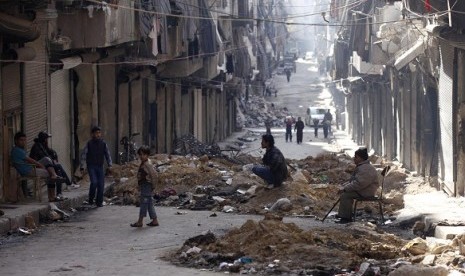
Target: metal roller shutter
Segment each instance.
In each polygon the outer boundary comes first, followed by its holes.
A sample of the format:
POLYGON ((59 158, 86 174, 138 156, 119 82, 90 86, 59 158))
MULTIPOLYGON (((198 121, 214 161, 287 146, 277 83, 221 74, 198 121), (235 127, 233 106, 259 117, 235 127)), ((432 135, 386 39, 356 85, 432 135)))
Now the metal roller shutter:
MULTIPOLYGON (((99 123, 104 129, 104 138, 108 145, 113 160, 116 160, 119 142, 117 132, 117 118, 115 116, 117 110, 116 85, 116 72, 115 66, 98 66, 98 78, 99 100, 98 102, 99 106, 99 123)), ((110 62, 114 62, 115 58, 102 59, 102 63, 110 62)))
POLYGON ((71 129, 70 104, 71 96, 70 91, 69 70, 60 70, 51 74, 51 84, 50 111, 51 121, 50 130, 52 137, 50 138, 51 146, 58 154, 59 160, 68 175, 72 175, 71 152, 71 129))
MULTIPOLYGON (((129 97, 128 92, 129 94, 129 88, 128 83, 122 83, 119 85, 118 92, 118 141, 123 137, 125 136, 129 136, 129 97)), ((121 147, 120 150, 122 150, 121 147)))
POLYGON ((455 190, 454 183, 454 150, 453 141, 455 136, 453 132, 453 116, 454 112, 453 101, 453 91, 454 47, 444 42, 440 44, 440 55, 441 61, 439 81, 439 117, 440 139, 440 164, 439 166, 440 170, 439 174, 445 185, 446 191, 453 194, 455 190))
POLYGON ((7 65, 2 68, 2 83, 3 103, 3 111, 6 112, 12 110, 21 108, 21 100, 20 77, 20 67, 18 62, 14 64, 7 65))
POLYGON ((143 130, 143 126, 144 110, 142 102, 143 99, 142 94, 142 81, 139 79, 131 82, 131 93, 130 97, 131 105, 131 112, 130 116, 131 120, 131 126, 130 133, 139 133, 141 134, 133 138, 138 146, 142 144, 143 130))
MULTIPOLYGON (((30 43, 25 45, 34 49, 36 53, 36 57, 33 62, 24 64, 24 73, 23 77, 24 89, 23 107, 24 117, 24 129, 28 137, 28 145, 31 146, 34 138, 40 131, 47 130, 47 93, 48 89, 47 84, 48 77, 47 72, 47 66, 48 57, 46 51, 46 36, 42 36, 30 43)), ((41 26, 41 33, 47 34, 46 23, 41 26)))

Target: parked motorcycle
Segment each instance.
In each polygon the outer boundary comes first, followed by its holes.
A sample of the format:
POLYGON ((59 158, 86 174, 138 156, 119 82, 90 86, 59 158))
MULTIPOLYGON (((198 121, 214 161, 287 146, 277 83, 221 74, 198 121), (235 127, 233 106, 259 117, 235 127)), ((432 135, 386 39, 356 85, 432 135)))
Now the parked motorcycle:
POLYGON ((125 136, 121 138, 120 142, 120 146, 121 144, 123 148, 123 151, 119 152, 119 164, 124 164, 128 162, 130 162, 137 159, 137 147, 135 142, 134 139, 135 136, 140 135, 140 133, 132 133, 129 137, 125 136))

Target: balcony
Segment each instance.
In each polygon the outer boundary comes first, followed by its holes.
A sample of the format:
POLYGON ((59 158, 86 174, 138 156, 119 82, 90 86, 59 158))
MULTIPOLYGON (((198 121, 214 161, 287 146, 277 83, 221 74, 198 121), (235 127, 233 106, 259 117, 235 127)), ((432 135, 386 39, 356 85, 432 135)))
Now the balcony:
POLYGON ((121 0, 117 5, 128 8, 118 8, 108 5, 90 5, 85 8, 78 8, 68 9, 66 13, 60 13, 57 19, 57 26, 61 31, 61 35, 67 37, 72 41, 70 48, 98 48, 111 46, 127 42, 136 40, 134 6, 133 1, 127 0, 121 0))
POLYGON ((382 75, 384 69, 384 65, 373 64, 368 62, 363 61, 361 57, 354 50, 352 57, 352 63, 354 68, 361 74, 382 75))
POLYGON ((203 67, 203 59, 199 57, 181 57, 174 59, 163 60, 163 56, 159 56, 158 61, 160 62, 158 75, 162 78, 181 78, 189 76, 203 67))

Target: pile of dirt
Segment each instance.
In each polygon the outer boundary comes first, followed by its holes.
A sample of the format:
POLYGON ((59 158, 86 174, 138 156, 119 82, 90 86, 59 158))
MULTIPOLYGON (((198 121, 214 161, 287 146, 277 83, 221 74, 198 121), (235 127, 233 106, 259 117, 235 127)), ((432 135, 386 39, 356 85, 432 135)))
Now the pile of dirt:
POLYGON ((208 239, 199 237, 192 239, 170 257, 176 263, 191 267, 219 270, 228 270, 232 272, 247 272, 253 269, 261 275, 275 274, 281 272, 290 272, 296 275, 310 275, 308 274, 299 274, 306 270, 316 270, 328 273, 323 275, 332 275, 348 269, 349 271, 354 270, 366 259, 391 260, 402 256, 401 250, 406 242, 391 234, 379 233, 375 226, 368 224, 355 224, 342 229, 313 229, 306 232, 292 223, 284 223, 281 217, 273 215, 266 215, 264 219, 257 222, 250 219, 239 228, 235 228, 220 238, 211 238, 211 232, 208 239), (204 241, 193 244, 192 240, 204 241))
MULTIPOLYGON (((157 196, 157 205, 177 207, 194 210, 206 210, 236 212, 246 214, 263 214, 272 211, 282 215, 299 215, 323 217, 337 199, 339 185, 347 181, 355 167, 350 159, 346 155, 325 154, 300 160, 288 160, 290 176, 280 187, 271 190, 265 189, 265 182, 250 171, 251 165, 241 166, 240 162, 220 157, 215 157, 186 155, 186 156, 160 154, 149 157, 158 171, 157 196), (284 201, 288 203, 278 205, 284 201)), ((115 178, 117 183, 112 191, 111 197, 113 204, 138 204, 139 196, 136 175, 139 163, 135 161, 113 169, 115 178)), ((389 214, 403 206, 403 200, 397 196, 387 200, 386 209, 389 214)), ((392 183, 403 174, 394 170, 385 178, 392 183)), ((377 206, 367 202, 363 206, 369 216, 377 206)), ((240 157, 252 164, 259 164, 261 159, 250 157, 240 157)))

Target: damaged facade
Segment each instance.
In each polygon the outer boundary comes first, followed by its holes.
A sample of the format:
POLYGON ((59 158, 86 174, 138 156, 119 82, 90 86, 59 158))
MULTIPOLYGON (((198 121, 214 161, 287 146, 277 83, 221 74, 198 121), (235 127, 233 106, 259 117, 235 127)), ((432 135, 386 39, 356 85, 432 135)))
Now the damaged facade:
POLYGON ((463 103, 464 48, 464 37, 461 33, 465 23, 461 15, 465 10, 465 4, 458 1, 451 7, 447 5, 447 1, 367 1, 362 3, 350 0, 332 0, 331 5, 333 22, 345 23, 334 39, 334 62, 330 72, 332 79, 331 88, 340 112, 345 115, 345 127, 355 141, 372 149, 378 154, 390 159, 397 159, 406 168, 430 179, 432 184, 455 196, 464 196, 465 176, 463 172, 464 161, 463 122, 464 112, 463 103))
MULTIPOLYGON (((15 197, 15 172, 10 165, 9 153, 14 143, 13 136, 18 130, 27 133, 29 148, 40 131, 48 131, 51 135, 50 146, 56 150, 67 173, 72 175, 78 163, 79 154, 90 135, 91 126, 100 124, 114 160, 118 160, 121 138, 134 133, 140 133, 134 138, 137 145, 148 144, 155 153, 173 153, 175 139, 189 134, 205 144, 223 140, 236 129, 237 106, 256 74, 269 78, 268 53, 261 37, 272 28, 252 18, 270 16, 261 12, 256 0, 194 0, 180 1, 170 0, 132 1, 128 0, 108 1, 18 1, 0 0, 0 37, 1 49, 0 84, 0 116, 4 125, 0 130, 0 165, 3 176, 0 180, 0 200, 8 200, 15 197)), ((271 14, 271 4, 266 11, 271 14)))

